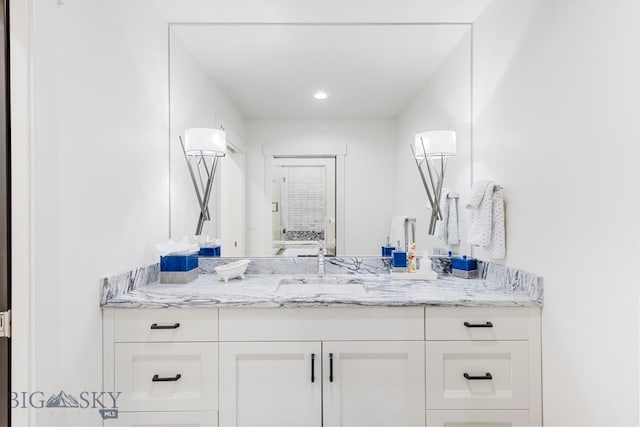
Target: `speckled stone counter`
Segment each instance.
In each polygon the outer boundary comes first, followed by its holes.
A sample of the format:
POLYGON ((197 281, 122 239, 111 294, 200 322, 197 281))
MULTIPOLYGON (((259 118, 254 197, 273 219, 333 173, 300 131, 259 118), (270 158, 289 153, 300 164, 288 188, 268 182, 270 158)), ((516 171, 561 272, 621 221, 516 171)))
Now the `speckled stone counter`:
POLYGON ((289 290, 285 295, 278 291, 278 285, 282 279, 305 278, 312 280, 316 277, 311 270, 318 264, 315 259, 274 260, 272 264, 266 259, 257 260, 248 271, 244 280, 234 280, 227 283, 218 281, 216 275, 211 273, 214 264, 223 264, 234 259, 221 259, 201 262, 201 276, 191 284, 157 284, 157 265, 149 266, 121 275, 103 279, 101 306, 105 308, 139 308, 274 307, 407 306, 482 306, 492 307, 513 306, 541 306, 543 299, 542 278, 529 273, 493 264, 483 265, 481 279, 464 279, 443 275, 434 281, 420 281, 392 280, 391 274, 386 271, 386 260, 371 258, 337 258, 331 260, 327 270, 328 276, 345 280, 356 278, 360 280, 364 289, 353 293, 323 291, 310 294, 304 285, 300 285, 300 293, 289 290), (266 273, 262 266, 268 266, 266 273))

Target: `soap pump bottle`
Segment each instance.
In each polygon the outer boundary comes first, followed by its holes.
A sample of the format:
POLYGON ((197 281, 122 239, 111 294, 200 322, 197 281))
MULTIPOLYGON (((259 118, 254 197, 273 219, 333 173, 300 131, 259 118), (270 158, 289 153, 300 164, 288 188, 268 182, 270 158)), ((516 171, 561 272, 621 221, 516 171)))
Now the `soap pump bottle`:
POLYGON ((416 251, 416 242, 412 242, 409 244, 407 257, 408 261, 408 265, 407 270, 410 273, 415 273, 417 268, 416 251))

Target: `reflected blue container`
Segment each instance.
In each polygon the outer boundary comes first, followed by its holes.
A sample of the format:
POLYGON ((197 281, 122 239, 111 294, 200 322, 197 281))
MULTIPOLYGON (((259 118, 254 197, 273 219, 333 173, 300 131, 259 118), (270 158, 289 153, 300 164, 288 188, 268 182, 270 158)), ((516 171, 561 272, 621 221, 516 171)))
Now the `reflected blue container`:
POLYGON ((199 249, 199 253, 198 254, 199 256, 208 257, 220 257, 221 255, 221 246, 217 246, 213 247, 204 247, 199 249))
POLYGON ((190 271, 194 269, 198 268, 198 257, 197 253, 186 255, 175 255, 161 256, 160 260, 160 264, 161 272, 183 272, 190 271))
POLYGON ((406 252, 402 251, 393 251, 392 254, 392 267, 395 268, 406 268, 407 266, 407 256, 406 252))
POLYGON ((391 257, 392 255, 392 253, 396 248, 392 246, 382 246, 381 249, 381 256, 384 257, 391 257))
POLYGON ((462 257, 451 257, 452 268, 458 270, 469 271, 478 270, 478 260, 474 258, 469 258, 468 259, 466 255, 462 257))

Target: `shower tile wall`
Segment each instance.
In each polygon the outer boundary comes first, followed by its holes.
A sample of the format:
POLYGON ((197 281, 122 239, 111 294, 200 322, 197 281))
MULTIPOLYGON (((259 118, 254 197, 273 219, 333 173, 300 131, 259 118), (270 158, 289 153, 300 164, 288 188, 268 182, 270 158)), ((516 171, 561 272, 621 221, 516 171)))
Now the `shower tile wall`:
POLYGON ((288 206, 286 240, 323 240, 326 213, 325 174, 324 167, 306 166, 299 167, 288 167, 286 172, 287 202, 288 206))

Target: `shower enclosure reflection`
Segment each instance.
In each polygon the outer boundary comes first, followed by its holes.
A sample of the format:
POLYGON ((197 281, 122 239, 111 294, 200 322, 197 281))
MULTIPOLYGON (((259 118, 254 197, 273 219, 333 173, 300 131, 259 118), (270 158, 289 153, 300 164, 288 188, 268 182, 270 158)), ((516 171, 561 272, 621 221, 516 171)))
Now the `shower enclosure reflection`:
POLYGON ((287 158, 282 157, 273 159, 272 182, 272 251, 273 255, 296 256, 316 256, 320 244, 324 245, 328 255, 336 255, 336 188, 335 157, 327 158, 287 158))

